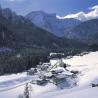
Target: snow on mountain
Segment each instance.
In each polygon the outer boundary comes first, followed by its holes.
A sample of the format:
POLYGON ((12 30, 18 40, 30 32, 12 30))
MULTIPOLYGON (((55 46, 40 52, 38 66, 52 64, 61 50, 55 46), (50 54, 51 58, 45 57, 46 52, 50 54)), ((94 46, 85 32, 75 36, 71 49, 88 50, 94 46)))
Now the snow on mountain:
POLYGON ((98 18, 98 5, 94 6, 90 8, 89 7, 90 11, 87 13, 83 12, 79 12, 75 14, 70 14, 63 17, 58 16, 59 18, 64 19, 72 18, 77 19, 81 21, 85 21, 98 18))
POLYGON ((74 26, 78 25, 80 22, 80 21, 76 19, 71 19, 73 18, 69 19, 60 19, 55 15, 57 14, 49 14, 42 11, 34 11, 32 12, 27 15, 26 14, 26 18, 30 20, 36 25, 54 34, 55 35, 60 37, 64 36, 65 31, 68 31, 69 30, 74 26))

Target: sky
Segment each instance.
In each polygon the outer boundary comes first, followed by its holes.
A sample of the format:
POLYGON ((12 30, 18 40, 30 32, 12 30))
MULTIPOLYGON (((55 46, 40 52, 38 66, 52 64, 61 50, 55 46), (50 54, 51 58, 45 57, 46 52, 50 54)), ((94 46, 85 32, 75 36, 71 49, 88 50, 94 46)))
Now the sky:
POLYGON ((10 8, 18 14, 23 15, 25 15, 32 11, 44 11, 48 13, 55 13, 59 16, 65 16, 69 14, 74 14, 82 11, 86 13, 87 11, 88 13, 90 9, 91 10, 90 8, 96 5, 98 5, 98 0, 0 0, 0 5, 1 3, 2 8, 10 8))

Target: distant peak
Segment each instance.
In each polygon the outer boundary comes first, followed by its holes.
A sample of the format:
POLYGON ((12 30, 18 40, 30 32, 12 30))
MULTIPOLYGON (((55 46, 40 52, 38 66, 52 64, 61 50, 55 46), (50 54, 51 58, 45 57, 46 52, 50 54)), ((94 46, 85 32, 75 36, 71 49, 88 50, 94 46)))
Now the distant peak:
POLYGON ((34 15, 41 15, 54 17, 56 18, 56 13, 49 13, 42 11, 33 11, 31 12, 25 16, 34 15))
POLYGON ((45 14, 45 12, 43 11, 33 11, 29 13, 31 14, 35 13, 34 14, 38 13, 45 14))

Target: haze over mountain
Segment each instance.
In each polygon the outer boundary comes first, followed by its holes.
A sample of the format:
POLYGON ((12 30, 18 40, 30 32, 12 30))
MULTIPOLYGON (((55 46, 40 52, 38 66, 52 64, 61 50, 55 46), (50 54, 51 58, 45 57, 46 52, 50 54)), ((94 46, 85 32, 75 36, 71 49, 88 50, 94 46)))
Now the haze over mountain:
POLYGON ((63 37, 64 36, 64 32, 67 32, 71 30, 69 29, 71 29, 75 26, 81 23, 80 22, 80 21, 76 19, 71 18, 69 19, 60 19, 56 17, 56 14, 49 14, 42 11, 34 11, 32 12, 27 15, 26 14, 26 18, 32 21, 32 23, 33 23, 41 28, 43 28, 43 29, 48 31, 59 37, 63 37))
POLYGON ((64 37, 68 39, 72 39, 83 42, 87 44, 98 44, 98 36, 97 38, 98 34, 97 25, 98 25, 97 21, 98 15, 98 6, 96 5, 89 9, 93 9, 91 11, 87 13, 82 12, 76 13, 78 14, 68 15, 64 17, 56 16, 56 14, 48 14, 42 11, 34 11, 30 13, 27 16, 26 14, 26 18, 30 20, 33 23, 39 27, 50 32, 59 37, 64 37))
POLYGON ((66 36, 68 37, 66 38, 72 39, 76 39, 86 43, 93 44, 97 44, 98 46, 98 19, 91 19, 93 20, 89 20, 82 23, 77 26, 75 26, 69 33, 68 32, 66 36))
POLYGON ((76 45, 76 46, 80 45, 78 44, 76 42, 68 40, 69 39, 59 38, 51 33, 40 28, 36 26, 30 21, 26 19, 22 16, 15 15, 17 14, 13 12, 8 8, 4 9, 1 8, 0 11, 0 46, 3 47, 15 47, 13 48, 22 47, 29 47, 50 48, 57 48, 55 49, 60 48, 71 47, 75 46, 76 45), (75 44, 72 44, 74 43, 75 43, 75 44))

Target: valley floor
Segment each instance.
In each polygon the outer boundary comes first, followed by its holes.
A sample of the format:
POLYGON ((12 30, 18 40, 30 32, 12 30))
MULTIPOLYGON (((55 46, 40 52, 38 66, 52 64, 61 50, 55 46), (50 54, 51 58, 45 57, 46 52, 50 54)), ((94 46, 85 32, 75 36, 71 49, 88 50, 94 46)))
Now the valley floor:
MULTIPOLYGON (((31 93, 30 91, 31 98, 98 98, 98 87, 92 87, 92 83, 96 83, 98 84, 98 52, 92 52, 83 56, 74 56, 73 58, 67 59, 63 59, 64 62, 71 65, 72 66, 68 67, 68 70, 73 70, 78 71, 76 70, 80 71, 77 82, 77 86, 76 86, 72 88, 60 89, 55 85, 51 83, 46 84, 48 85, 41 86, 33 84, 31 84, 31 93)), ((35 79, 38 77, 36 76, 27 76, 26 73, 19 73, 21 74, 16 74, 5 76, 0 76, 0 98, 19 98, 19 95, 22 95, 24 91, 25 85, 25 84, 33 79, 35 79)), ((57 62, 56 61, 56 60, 52 60, 51 63, 57 62)))

